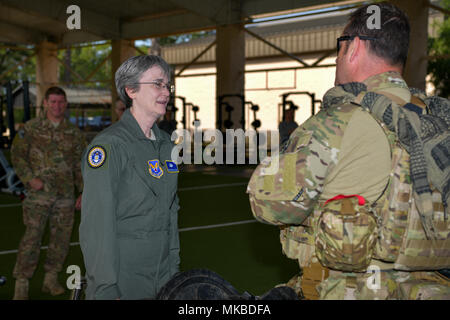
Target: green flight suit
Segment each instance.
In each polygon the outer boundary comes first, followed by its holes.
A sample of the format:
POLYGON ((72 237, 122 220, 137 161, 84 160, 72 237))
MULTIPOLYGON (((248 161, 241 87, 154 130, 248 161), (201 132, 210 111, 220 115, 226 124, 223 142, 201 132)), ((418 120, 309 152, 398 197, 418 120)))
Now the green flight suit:
POLYGON ((155 123, 152 130, 155 140, 147 139, 134 117, 127 108, 120 121, 99 133, 85 151, 82 160, 82 170, 84 182, 84 190, 82 200, 82 211, 80 229, 80 243, 86 268, 87 287, 86 299, 135 299, 154 298, 159 290, 179 269, 179 241, 177 215, 179 209, 177 191, 178 170, 177 165, 170 161, 173 145, 168 134, 160 130, 155 123))

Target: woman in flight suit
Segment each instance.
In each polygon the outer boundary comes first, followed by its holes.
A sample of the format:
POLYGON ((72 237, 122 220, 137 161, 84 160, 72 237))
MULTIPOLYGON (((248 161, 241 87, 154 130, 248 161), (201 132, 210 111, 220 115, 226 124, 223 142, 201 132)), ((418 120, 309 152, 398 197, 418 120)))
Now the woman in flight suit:
POLYGON ((167 104, 174 87, 169 84, 170 70, 168 64, 159 56, 137 56, 127 60, 118 69, 115 75, 115 81, 119 96, 128 107, 119 121, 98 134, 85 151, 82 160, 82 167, 84 186, 80 230, 80 243, 86 268, 87 287, 86 299, 135 299, 154 298, 159 290, 179 269, 179 240, 177 219, 178 205, 177 189, 178 169, 177 164, 171 160, 172 143, 168 134, 157 127, 156 120, 165 114, 167 104))

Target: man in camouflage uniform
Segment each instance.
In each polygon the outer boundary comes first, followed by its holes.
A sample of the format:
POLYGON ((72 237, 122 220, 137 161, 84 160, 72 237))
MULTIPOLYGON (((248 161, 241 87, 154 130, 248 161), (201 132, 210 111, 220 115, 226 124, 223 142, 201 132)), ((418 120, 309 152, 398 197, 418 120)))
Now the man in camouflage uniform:
POLYGON ((26 187, 27 196, 23 202, 23 217, 26 228, 25 233, 20 243, 15 267, 13 273, 16 282, 14 300, 28 299, 28 281, 32 276, 38 263, 42 238, 48 220, 50 229, 50 239, 44 267, 46 271, 42 290, 53 295, 58 295, 64 293, 64 288, 57 282, 57 274, 62 270, 63 264, 68 252, 74 219, 74 209, 80 210, 81 206, 81 194, 75 202, 75 185, 79 193, 82 191, 82 180, 80 166, 81 155, 86 145, 84 137, 78 128, 71 124, 64 116, 67 106, 66 93, 60 87, 51 87, 46 92, 44 100, 45 112, 40 116, 28 121, 14 139, 11 150, 11 159, 17 174, 26 187))
MULTIPOLYGON (((372 204, 377 202, 385 191, 391 171, 391 156, 390 143, 382 127, 369 112, 359 106, 351 94, 346 94, 353 86, 362 85, 366 90, 382 94, 401 106, 412 99, 410 91, 401 76, 406 60, 409 42, 409 25, 406 15, 390 3, 378 3, 381 13, 381 29, 368 30, 366 21, 370 16, 365 5, 353 13, 338 42, 335 88, 330 89, 323 98, 323 107, 319 113, 309 119, 293 132, 287 143, 280 148, 280 154, 269 161, 279 161, 279 170, 274 174, 266 174, 268 163, 262 163, 255 171, 247 188, 253 213, 257 220, 280 226, 283 252, 290 258, 298 260, 302 273, 287 283, 310 299, 393 299, 450 298, 449 282, 435 272, 406 272, 394 270, 394 263, 386 263, 374 259, 369 263, 382 271, 375 291, 369 284, 371 274, 346 272, 339 268, 332 270, 323 266, 317 255, 317 231, 329 225, 316 223, 326 202, 339 195, 356 195, 364 202, 372 204), (426 282, 428 286, 425 291, 416 290, 415 284, 426 282)), ((362 236, 352 229, 356 233, 346 234, 350 238, 362 236)), ((341 228, 346 232, 346 226, 342 224, 341 228)))
POLYGON ((295 110, 294 106, 291 106, 291 108, 285 110, 285 117, 284 121, 280 122, 279 126, 278 127, 279 133, 280 145, 281 145, 288 140, 291 134, 298 126, 297 122, 295 120, 295 110))

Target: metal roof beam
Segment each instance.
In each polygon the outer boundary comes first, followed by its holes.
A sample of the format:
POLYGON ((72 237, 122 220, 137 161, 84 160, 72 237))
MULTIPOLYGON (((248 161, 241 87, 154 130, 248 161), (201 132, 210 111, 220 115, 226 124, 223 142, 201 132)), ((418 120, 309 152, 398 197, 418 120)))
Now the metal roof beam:
POLYGON ((280 52, 284 55, 287 56, 292 59, 297 61, 306 67, 310 66, 304 61, 298 57, 290 53, 271 43, 262 37, 251 31, 246 28, 242 27, 245 31, 246 32, 264 43, 268 45, 274 49, 280 52))
POLYGON ((37 43, 46 38, 46 35, 38 31, 26 28, 20 27, 0 20, 0 41, 4 42, 13 43, 37 43))
POLYGON ((163 17, 145 21, 125 22, 122 25, 122 38, 127 39, 139 39, 157 37, 203 30, 210 28, 215 28, 216 25, 207 18, 201 17, 195 14, 189 13, 185 13, 183 14, 163 17))
MULTIPOLYGON (((64 0, 2 0, 2 4, 31 14, 50 19, 57 22, 64 27, 70 15, 66 13, 67 7, 74 3, 64 0)), ((106 39, 113 39, 120 38, 120 25, 119 20, 93 11, 84 7, 81 7, 81 27, 82 31, 94 34, 102 37, 106 39)), ((75 32, 71 30, 66 30, 69 32, 75 32)))
POLYGON ((192 0, 188 1, 184 0, 170 0, 170 2, 180 7, 184 8, 194 14, 207 19, 212 23, 216 25, 227 24, 232 24, 237 23, 241 21, 241 1, 233 0, 220 0, 210 1, 206 4, 204 0, 192 0))
POLYGON ((279 0, 275 1, 271 0, 247 0, 243 2, 242 10, 245 15, 248 16, 271 13, 276 14, 274 13, 291 10, 298 8, 316 7, 321 5, 326 4, 330 5, 334 3, 337 5, 344 2, 346 3, 349 1, 335 0, 302 0, 298 1, 292 0, 279 0))

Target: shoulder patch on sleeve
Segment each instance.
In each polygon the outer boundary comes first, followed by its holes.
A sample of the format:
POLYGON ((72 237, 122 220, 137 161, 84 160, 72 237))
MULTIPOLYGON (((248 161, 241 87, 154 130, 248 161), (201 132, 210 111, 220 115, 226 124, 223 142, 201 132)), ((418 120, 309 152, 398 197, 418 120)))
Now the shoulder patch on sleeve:
POLYGON ((22 139, 24 139, 25 135, 25 132, 23 128, 21 128, 17 133, 18 136, 22 139))
POLYGON ((110 149, 103 146, 98 145, 92 146, 87 154, 87 161, 90 167, 96 169, 101 167, 106 163, 108 156, 106 149, 110 149))
POLYGON ((174 161, 168 160, 165 161, 167 170, 170 173, 179 173, 179 170, 177 165, 174 161))

